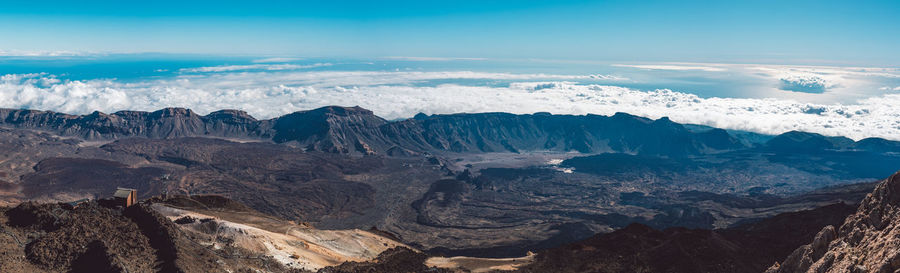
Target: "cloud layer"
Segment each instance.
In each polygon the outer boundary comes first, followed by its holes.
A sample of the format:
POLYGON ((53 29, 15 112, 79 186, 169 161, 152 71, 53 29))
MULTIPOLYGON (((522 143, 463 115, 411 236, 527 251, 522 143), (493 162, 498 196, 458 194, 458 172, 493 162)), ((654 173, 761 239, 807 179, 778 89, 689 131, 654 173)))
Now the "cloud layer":
POLYGON ((828 89, 833 87, 835 85, 818 76, 809 74, 796 74, 794 75, 788 75, 780 78, 781 84, 779 89, 790 91, 812 93, 824 93, 828 89))
POLYGON ((331 66, 333 64, 327 63, 316 63, 308 65, 286 64, 262 64, 240 65, 227 65, 203 67, 181 69, 180 71, 189 73, 220 72, 242 71, 255 70, 277 71, 282 70, 290 70, 307 69, 311 68, 331 66))
POLYGON ((643 64, 639 65, 633 64, 615 64, 612 66, 619 67, 626 67, 642 69, 653 70, 662 70, 683 71, 687 71, 694 70, 710 72, 720 72, 727 71, 726 67, 718 66, 697 65, 691 64, 685 64, 674 63, 670 64, 643 64))
POLYGON ((52 57, 75 56, 81 56, 90 55, 91 53, 82 52, 74 51, 33 51, 11 50, 6 50, 0 49, 0 57, 52 57))
POLYGON ((653 118, 667 116, 677 122, 701 124, 724 128, 776 134, 791 130, 800 130, 854 138, 877 137, 900 140, 900 94, 888 94, 861 100, 851 104, 813 104, 781 99, 704 98, 694 95, 665 89, 646 91, 614 86, 576 83, 575 80, 596 78, 603 75, 566 75, 459 72, 268 71, 258 72, 189 74, 171 78, 126 82, 108 79, 70 81, 46 74, 11 74, 0 77, 0 107, 37 109, 82 114, 94 111, 112 112, 125 109, 150 111, 165 107, 186 107, 202 113, 223 109, 242 109, 259 118, 269 118, 296 111, 330 105, 363 106, 388 119, 413 117, 417 112, 432 113, 480 112, 499 111, 517 113, 551 112, 557 114, 597 114, 610 115, 620 111, 653 118), (490 85, 437 84, 424 86, 417 83, 450 79, 508 80, 510 84, 490 85))

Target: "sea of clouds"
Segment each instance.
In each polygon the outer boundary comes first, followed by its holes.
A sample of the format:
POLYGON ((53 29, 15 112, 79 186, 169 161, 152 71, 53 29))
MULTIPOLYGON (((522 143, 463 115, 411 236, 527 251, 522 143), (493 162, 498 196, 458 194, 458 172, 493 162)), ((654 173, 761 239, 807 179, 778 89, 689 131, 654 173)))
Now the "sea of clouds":
MULTIPOLYGON (((490 73, 461 71, 440 72, 374 71, 283 71, 254 66, 262 71, 236 72, 234 67, 204 68, 175 76, 124 82, 113 79, 65 80, 50 74, 11 74, 0 76, 0 107, 48 110, 83 115, 92 111, 113 112, 125 109, 151 111, 166 107, 186 107, 202 114, 221 109, 241 109, 258 118, 271 118, 295 111, 331 105, 364 107, 387 119, 409 118, 418 113, 498 112, 529 113, 543 111, 559 114, 594 114, 609 115, 622 112, 653 118, 667 116, 678 122, 774 134, 797 130, 854 138, 877 137, 900 140, 900 95, 892 92, 859 100, 853 103, 812 104, 788 99, 720 98, 702 98, 692 94, 663 89, 657 90, 640 90, 604 84, 577 83, 582 79, 629 80, 621 77, 605 75, 569 75, 490 73), (463 80, 503 81, 500 85, 479 85, 456 83, 447 80, 463 80), (433 85, 419 84, 428 81, 441 82, 433 85)), ((783 81, 805 87, 826 89, 837 84, 828 76, 781 75, 772 73, 783 81)), ((651 69, 682 69, 678 67, 656 66, 651 69)), ((701 67, 707 70, 720 68, 701 67)), ((888 92, 895 87, 885 87, 888 92)))

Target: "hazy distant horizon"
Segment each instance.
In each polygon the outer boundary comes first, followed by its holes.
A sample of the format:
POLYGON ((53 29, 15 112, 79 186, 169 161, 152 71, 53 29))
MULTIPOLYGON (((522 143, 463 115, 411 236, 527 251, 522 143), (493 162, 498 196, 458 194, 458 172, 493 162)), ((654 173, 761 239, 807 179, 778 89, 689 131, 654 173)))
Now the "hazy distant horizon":
POLYGON ((320 56, 331 58, 366 58, 384 56, 613 61, 620 62, 699 62, 805 64, 866 66, 896 66, 900 60, 895 48, 900 42, 900 2, 884 0, 838 1, 799 0, 788 4, 775 0, 751 1, 618 1, 565 0, 559 1, 470 1, 419 1, 399 0, 377 1, 175 1, 165 0, 139 3, 95 0, 73 2, 52 0, 37 2, 14 2, 0 10, 0 55, 18 54, 125 53, 157 52, 169 54, 320 56))
POLYGON ((0 57, 0 107, 48 110, 76 114, 130 110, 150 111, 168 107, 190 108, 202 114, 222 109, 241 109, 258 118, 267 118, 328 105, 362 106, 387 119, 409 118, 417 113, 440 114, 467 112, 507 112, 521 114, 548 112, 559 114, 612 114, 619 111, 651 118, 670 117, 673 121, 770 134, 799 130, 854 138, 879 137, 898 140, 900 113, 894 106, 900 101, 900 69, 790 65, 646 62, 572 62, 540 60, 509 60, 409 57, 382 57, 363 59, 336 59, 260 56, 195 56, 156 54, 150 55, 16 56, 0 57))
POLYGON ((624 112, 655 119, 666 115, 675 121, 772 134, 798 130, 855 138, 880 137, 900 140, 900 55, 896 49, 900 42, 900 1, 763 1, 600 1, 578 0, 548 1, 406 1, 160 1, 156 2, 86 1, 16 2, 0 10, 0 107, 50 110, 76 114, 183 107, 203 113, 226 108, 243 110, 261 119, 326 105, 363 106, 388 119, 410 117, 417 113, 491 112, 581 114, 609 114, 624 112))

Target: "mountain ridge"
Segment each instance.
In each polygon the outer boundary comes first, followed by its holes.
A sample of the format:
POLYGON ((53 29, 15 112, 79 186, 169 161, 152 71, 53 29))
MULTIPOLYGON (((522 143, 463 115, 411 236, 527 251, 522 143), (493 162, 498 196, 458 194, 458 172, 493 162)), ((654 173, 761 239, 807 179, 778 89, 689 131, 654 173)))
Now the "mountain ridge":
POLYGON ((458 152, 517 152, 531 150, 577 151, 582 153, 619 152, 672 156, 678 156, 747 147, 725 130, 715 128, 698 132, 687 128, 664 117, 656 120, 620 113, 611 116, 593 115, 573 115, 489 113, 467 113, 432 115, 420 114, 411 119, 388 121, 361 107, 327 106, 310 110, 300 111, 260 121, 243 111, 226 109, 200 115, 187 108, 166 108, 151 112, 139 111, 120 111, 108 114, 97 111, 86 115, 73 115, 49 111, 6 109, 0 109, 0 126, 47 131, 63 136, 80 138, 86 140, 112 140, 133 137, 160 139, 198 136, 265 140, 281 143, 289 142, 310 150, 357 154, 378 154, 399 148, 419 152, 441 151, 458 152))
POLYGON ((377 116, 372 111, 359 107, 326 106, 314 109, 299 111, 270 119, 258 120, 244 111, 227 109, 200 115, 187 108, 166 108, 151 112, 139 111, 120 111, 108 114, 97 111, 84 115, 74 115, 49 111, 0 109, 0 127, 45 131, 66 137, 75 137, 90 141, 114 140, 135 137, 155 139, 167 139, 185 137, 210 137, 243 139, 284 143, 309 150, 349 154, 372 155, 376 154, 401 155, 440 152, 468 153, 473 152, 502 152, 549 151, 591 153, 613 152, 672 157, 680 157, 759 147, 782 152, 805 152, 827 150, 852 150, 900 153, 900 142, 877 138, 868 138, 857 141, 843 137, 831 137, 809 132, 792 131, 771 137, 762 142, 718 128, 675 123, 665 116, 655 120, 620 112, 610 116, 596 115, 555 115, 547 113, 517 114, 498 112, 442 114, 428 115, 420 113, 412 118, 390 121, 377 116))

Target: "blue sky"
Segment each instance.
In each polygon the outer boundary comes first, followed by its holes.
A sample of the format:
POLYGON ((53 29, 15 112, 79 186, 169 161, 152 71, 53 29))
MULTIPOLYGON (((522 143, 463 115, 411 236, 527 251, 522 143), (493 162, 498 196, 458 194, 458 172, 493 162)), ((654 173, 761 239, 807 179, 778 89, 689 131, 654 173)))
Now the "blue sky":
POLYGON ((59 51, 113 53, 157 52, 168 53, 340 57, 416 56, 623 61, 667 61, 855 65, 896 67, 900 57, 896 49, 900 43, 900 1, 568 1, 557 1, 172 1, 7 1, 0 10, 0 49, 9 52, 59 51))
POLYGON ((772 134, 800 130, 859 139, 874 136, 900 140, 900 53, 900 1, 573 1, 251 1, 0 1, 0 108, 38 109, 77 114, 131 110, 153 111, 165 107, 186 107, 203 114, 222 109, 241 109, 261 119, 328 105, 363 106, 388 119, 403 119, 419 113, 500 112, 611 115, 620 111, 651 118, 670 117, 673 121, 772 134))

